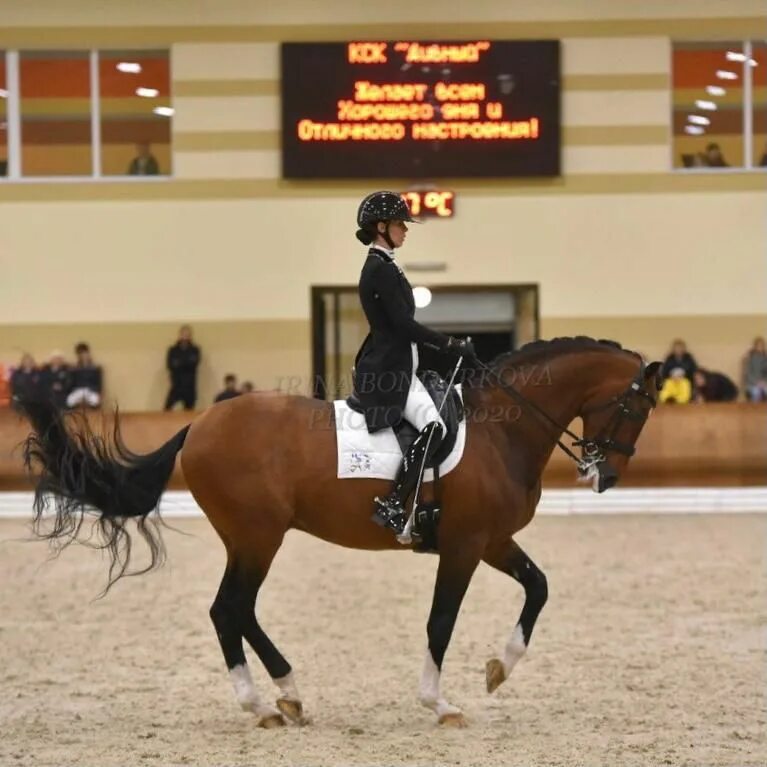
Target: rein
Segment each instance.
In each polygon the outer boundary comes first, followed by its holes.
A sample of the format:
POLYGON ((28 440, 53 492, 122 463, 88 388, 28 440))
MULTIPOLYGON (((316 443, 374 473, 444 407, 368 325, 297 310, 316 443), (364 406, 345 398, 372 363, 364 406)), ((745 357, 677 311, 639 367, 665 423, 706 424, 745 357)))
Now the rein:
POLYGON ((593 467, 606 460, 605 452, 615 452, 631 457, 635 452, 634 446, 617 441, 615 437, 624 420, 644 420, 647 416, 646 411, 630 409, 629 398, 638 395, 648 400, 654 408, 657 400, 643 387, 645 364, 643 360, 637 375, 623 392, 610 398, 607 402, 594 406, 582 411, 581 415, 601 411, 614 404, 618 405, 610 420, 594 438, 580 437, 559 423, 535 403, 528 399, 512 386, 503 382, 499 373, 477 359, 475 364, 495 378, 498 386, 521 406, 532 412, 562 433, 573 438, 572 447, 582 447, 584 457, 580 458, 557 437, 557 446, 576 463, 579 473, 584 476, 593 467), (609 435, 605 435, 609 428, 609 435))

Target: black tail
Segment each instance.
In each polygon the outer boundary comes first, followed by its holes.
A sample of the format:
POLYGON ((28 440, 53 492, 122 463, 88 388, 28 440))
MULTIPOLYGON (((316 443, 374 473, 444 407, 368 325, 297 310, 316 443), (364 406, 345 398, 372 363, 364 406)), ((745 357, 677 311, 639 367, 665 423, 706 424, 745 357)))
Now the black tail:
POLYGON ((147 516, 155 509, 172 473, 176 455, 184 443, 189 426, 185 427, 155 452, 139 456, 126 448, 120 434, 119 415, 115 412, 112 433, 96 434, 83 415, 62 415, 51 403, 26 401, 18 405, 35 429, 24 443, 24 458, 27 469, 33 474, 35 489, 33 530, 39 537, 50 540, 58 551, 75 541, 108 551, 110 556, 109 578, 104 594, 122 576, 143 574, 161 565, 165 558, 165 550, 157 520, 147 516), (137 529, 150 548, 151 562, 139 570, 129 571, 132 543, 126 524, 131 517, 137 518, 137 529), (87 514, 95 514, 96 535, 79 536, 87 514), (52 501, 55 514, 52 529, 43 522, 52 501))

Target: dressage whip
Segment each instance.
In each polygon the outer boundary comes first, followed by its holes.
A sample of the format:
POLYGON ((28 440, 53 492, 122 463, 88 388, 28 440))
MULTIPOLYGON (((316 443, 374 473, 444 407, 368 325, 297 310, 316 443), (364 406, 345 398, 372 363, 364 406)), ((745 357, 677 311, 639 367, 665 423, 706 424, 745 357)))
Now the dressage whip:
MULTIPOLYGON (((414 494, 412 509, 405 526, 402 532, 396 536, 397 540, 402 544, 412 543, 411 532, 414 523, 415 513, 417 508, 418 498, 425 471, 425 467, 434 430, 433 427, 429 433, 414 494)), ((452 388, 454 381, 463 361, 463 357, 459 356, 447 386, 441 402, 437 410, 437 414, 441 416, 443 408, 452 388)), ((466 341, 471 341, 469 336, 466 341)))

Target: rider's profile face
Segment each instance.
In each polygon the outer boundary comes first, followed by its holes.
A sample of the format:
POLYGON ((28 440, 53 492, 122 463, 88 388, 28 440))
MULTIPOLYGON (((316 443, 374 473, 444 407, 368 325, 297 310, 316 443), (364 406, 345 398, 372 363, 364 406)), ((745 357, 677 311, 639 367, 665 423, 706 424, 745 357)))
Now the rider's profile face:
POLYGON ((389 225, 389 235, 393 243, 395 248, 401 247, 405 240, 408 228, 405 222, 401 220, 392 220, 389 225))

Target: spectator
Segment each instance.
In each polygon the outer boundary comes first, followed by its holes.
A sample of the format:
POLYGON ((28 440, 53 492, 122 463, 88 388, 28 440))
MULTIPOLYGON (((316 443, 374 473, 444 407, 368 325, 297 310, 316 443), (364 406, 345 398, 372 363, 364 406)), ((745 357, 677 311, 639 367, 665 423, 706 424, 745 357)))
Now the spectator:
POLYGON ((663 365, 662 370, 662 375, 665 380, 671 377, 672 371, 676 368, 682 368, 686 377, 692 386, 693 374, 697 368, 697 364, 695 360, 687 350, 685 342, 677 338, 673 343, 672 348, 663 365))
POLYGON ((661 390, 659 394, 659 400, 661 403, 678 404, 686 404, 690 402, 692 394, 692 386, 690 381, 686 376, 684 368, 680 367, 671 369, 669 377, 665 379, 661 390))
POLYGON ((765 348, 765 339, 758 336, 754 341, 752 347, 747 354, 744 363, 743 385, 747 399, 754 401, 767 401, 767 352, 765 348))
POLYGON ((137 156, 131 161, 128 171, 128 175, 159 175, 159 165, 156 159, 151 153, 149 143, 146 142, 136 143, 137 156))
POLYGON ((706 146, 705 153, 705 162, 708 167, 729 167, 729 165, 726 161, 721 151, 720 146, 716 143, 710 143, 706 146))
POLYGON ((249 381, 244 381, 241 386, 241 393, 246 394, 254 392, 255 388, 253 383, 249 381))
POLYGON ((67 398, 66 403, 69 408, 84 406, 95 408, 100 407, 102 396, 102 368, 94 364, 91 356, 89 344, 81 342, 76 345, 75 350, 77 362, 72 371, 72 389, 67 398))
POLYGON ((49 363, 42 368, 40 382, 40 390, 43 397, 49 400, 58 408, 62 409, 66 407, 67 398, 71 390, 71 371, 60 351, 53 351, 49 363))
POLYGON ((186 410, 193 410, 195 406, 197 397, 197 389, 196 385, 197 371, 201 356, 200 349, 192 341, 192 331, 190 325, 185 325, 180 328, 178 341, 168 349, 166 359, 166 366, 169 372, 171 384, 164 407, 166 411, 172 409, 176 403, 181 402, 186 410))
POLYGON ((237 380, 235 374, 227 374, 224 379, 224 388, 215 398, 214 402, 220 402, 240 396, 240 392, 237 388, 237 380))
POLYGON ((725 374, 697 369, 693 377, 693 401, 698 403, 707 402, 724 402, 736 400, 738 390, 734 384, 725 374))
POLYGON ((41 374, 35 364, 34 360, 30 354, 26 353, 22 356, 19 366, 13 372, 10 379, 11 385, 11 395, 12 403, 21 400, 34 400, 39 398, 41 394, 40 385, 41 374))

